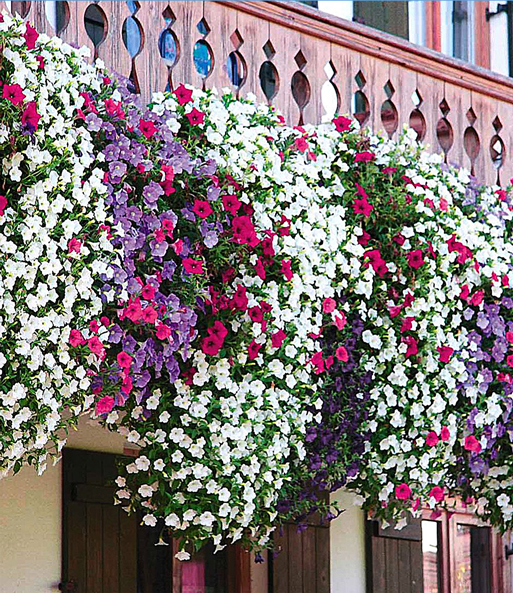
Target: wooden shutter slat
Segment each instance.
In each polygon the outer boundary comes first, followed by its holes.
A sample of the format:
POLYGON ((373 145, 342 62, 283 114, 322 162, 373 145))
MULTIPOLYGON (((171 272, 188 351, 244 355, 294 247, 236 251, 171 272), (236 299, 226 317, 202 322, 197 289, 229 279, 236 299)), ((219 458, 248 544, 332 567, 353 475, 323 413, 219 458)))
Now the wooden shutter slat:
POLYGON ((303 563, 302 534, 297 532, 297 527, 294 525, 288 525, 288 540, 289 552, 288 556, 289 562, 289 593, 292 591, 299 593, 303 593, 303 574, 302 567, 303 563))
POLYGON ((315 569, 316 577, 316 593, 330 593, 330 530, 322 527, 318 528, 312 528, 312 531, 315 531, 316 543, 316 565, 315 569))
POLYGON ((311 591, 315 592, 317 588, 316 581, 317 560, 316 555, 316 528, 311 527, 301 534, 302 544, 302 572, 303 590, 307 592, 311 591))
POLYGON ((125 593, 120 589, 119 582, 119 556, 120 552, 119 529, 119 508, 113 506, 111 501, 111 505, 103 505, 102 509, 103 519, 103 591, 106 593, 125 593))
POLYGON ((273 569, 274 593, 289 593, 289 563, 288 552, 289 548, 288 543, 288 530, 289 526, 285 525, 282 530, 284 534, 275 536, 275 543, 278 548, 279 552, 273 559, 273 569))
POLYGON ((102 505, 98 504, 87 504, 86 509, 86 530, 87 536, 86 547, 87 569, 87 593, 101 593, 103 585, 102 572, 102 548, 101 544, 102 540, 102 505))
POLYGON ((123 545, 124 542, 136 542, 137 522, 135 515, 129 516, 125 511, 118 511, 120 515, 119 518, 120 547, 119 556, 119 580, 121 593, 137 593, 137 550, 135 545, 123 545))

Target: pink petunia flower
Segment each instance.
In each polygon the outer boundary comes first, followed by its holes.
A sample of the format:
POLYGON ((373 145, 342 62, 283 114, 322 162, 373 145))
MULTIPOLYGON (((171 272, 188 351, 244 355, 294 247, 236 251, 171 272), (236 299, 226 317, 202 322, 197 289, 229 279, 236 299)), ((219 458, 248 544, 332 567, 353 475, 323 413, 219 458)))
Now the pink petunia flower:
POLYGON ((76 238, 72 238, 68 243, 68 253, 77 252, 75 253, 80 253, 81 247, 82 247, 82 243, 78 240, 76 238))
POLYGON ((427 434, 426 439, 426 445, 429 447, 433 447, 437 445, 439 441, 439 438, 436 432, 432 431, 427 434))
POLYGON ((342 362, 347 362, 349 358, 348 353, 345 347, 341 346, 336 349, 335 355, 337 359, 338 360, 342 362))
POLYGON ((193 92, 192 90, 188 89, 181 83, 176 89, 174 89, 173 93, 176 97, 180 105, 183 105, 191 101, 193 92))
POLYGON ((441 346, 443 347, 437 347, 437 350, 439 354, 439 358, 440 362, 447 363, 449 362, 451 357, 454 352, 454 349, 450 347, 446 346, 441 346))
POLYGON ((436 486, 431 489, 428 496, 434 498, 436 502, 442 502, 445 496, 443 487, 437 486, 436 486))
POLYGON ((351 119, 348 118, 343 116, 340 116, 332 120, 334 125, 335 125, 336 131, 341 132, 347 131, 350 129, 351 125, 351 119))
POLYGON ((106 395, 99 400, 96 404, 96 414, 103 414, 110 413, 114 406, 115 401, 113 397, 106 395))
POLYGON ((204 273, 203 264, 202 260, 197 260, 190 258, 185 258, 182 262, 186 273, 193 274, 200 274, 204 273))
POLYGON ((334 311, 336 307, 336 301, 332 298, 329 297, 324 299, 323 304, 323 312, 326 313, 330 313, 334 311))
POLYGON ((18 84, 9 85, 5 83, 2 88, 2 98, 10 101, 13 105, 17 105, 23 102, 25 98, 25 96, 20 85, 18 84))
POLYGON ((401 483, 395 487, 395 495, 398 500, 406 500, 410 498, 412 493, 410 487, 405 483, 401 483))
POLYGON ((26 25, 26 30, 23 36, 25 38, 27 49, 31 50, 35 48, 35 44, 39 36, 38 32, 27 22, 26 25))
POLYGON ((158 339, 163 340, 167 339, 171 334, 171 329, 166 324, 162 323, 160 323, 157 327, 156 331, 156 335, 158 339))
POLYGON ((465 436, 464 444, 464 448, 465 450, 473 452, 478 453, 481 451, 481 446, 479 442, 475 436, 474 435, 470 435, 466 437, 465 436))
POLYGON ((365 217, 369 217, 371 212, 372 212, 373 208, 372 204, 369 203, 366 198, 355 198, 353 204, 353 210, 355 214, 361 214, 365 216, 365 217))
POLYGON ((418 249, 417 250, 413 250, 407 253, 407 257, 408 263, 411 267, 415 269, 419 269, 425 262, 422 250, 418 249))
POLYGON ((195 200, 193 208, 193 212, 198 216, 203 219, 207 218, 209 216, 214 212, 208 201, 204 200, 195 200))
POLYGON ((72 347, 76 347, 85 343, 85 341, 80 331, 76 329, 73 329, 70 331, 69 342, 72 347))
POLYGON ((186 114, 186 118, 188 119, 190 124, 194 126, 202 124, 204 121, 205 115, 206 114, 194 108, 193 108, 190 113, 186 114))

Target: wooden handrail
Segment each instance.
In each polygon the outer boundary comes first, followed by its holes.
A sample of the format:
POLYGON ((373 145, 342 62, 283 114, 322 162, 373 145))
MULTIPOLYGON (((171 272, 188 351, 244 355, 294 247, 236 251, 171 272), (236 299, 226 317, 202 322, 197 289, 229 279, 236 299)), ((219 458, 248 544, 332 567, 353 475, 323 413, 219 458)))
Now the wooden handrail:
MULTIPOLYGON (((243 0, 187 1, 147 0, 131 4, 136 8, 133 15, 126 1, 102 0, 98 2, 59 2, 62 17, 59 34, 66 42, 89 46, 93 56, 102 58, 109 67, 123 75, 131 77, 134 84, 147 99, 151 92, 171 88, 182 82, 205 88, 227 88, 240 95, 254 93, 258 100, 273 103, 291 124, 326 121, 336 112, 354 114, 361 124, 395 137, 405 124, 410 125, 431 149, 443 153, 447 161, 470 168, 483 182, 507 181, 513 174, 513 129, 508 125, 513 119, 513 80, 357 23, 350 22, 296 2, 243 0), (89 36, 84 21, 89 10, 88 21, 98 22, 101 30, 89 36), (130 34, 129 52, 124 43, 123 26, 130 34), (166 49, 166 61, 160 54, 166 49)), ((42 31, 54 35, 54 29, 48 20, 44 1, 12 2, 13 9, 20 11, 42 31)))

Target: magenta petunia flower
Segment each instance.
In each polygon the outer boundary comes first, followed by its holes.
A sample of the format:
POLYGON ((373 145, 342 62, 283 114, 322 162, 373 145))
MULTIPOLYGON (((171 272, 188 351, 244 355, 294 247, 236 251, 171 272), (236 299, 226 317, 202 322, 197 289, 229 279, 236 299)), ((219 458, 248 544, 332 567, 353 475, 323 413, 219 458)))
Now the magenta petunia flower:
POLYGON ((205 115, 206 114, 194 108, 193 108, 190 113, 186 114, 186 118, 188 119, 190 124, 194 126, 202 124, 204 121, 205 115))
POLYGON ((200 274, 204 273, 203 264, 202 260, 197 260, 190 258, 185 258, 182 262, 184 268, 186 273, 191 274, 200 274))
POLYGON ((214 212, 208 201, 204 200, 195 200, 193 208, 193 212, 198 216, 203 219, 207 218, 209 216, 214 212))
POLYGON ((10 84, 5 84, 2 88, 2 98, 6 99, 12 103, 13 105, 17 105, 23 102, 25 98, 23 91, 19 84, 8 85, 10 84))
POLYGON ((38 33, 27 21, 26 26, 26 30, 23 36, 25 38, 27 49, 31 50, 35 48, 35 43, 40 35, 38 33))
POLYGON ((335 125, 336 131, 341 132, 347 131, 350 129, 352 120, 348 118, 343 116, 336 117, 338 118, 333 119, 333 124, 335 125))
POLYGON ((412 493, 410 487, 405 483, 401 483, 395 487, 395 494, 397 499, 402 500, 406 500, 410 498, 412 493))
POLYGON ((191 101, 193 92, 192 90, 188 89, 181 83, 176 89, 174 89, 173 93, 176 97, 180 105, 183 105, 191 101))
POLYGON ((369 217, 371 212, 372 212, 373 208, 372 204, 369 203, 366 198, 355 198, 353 205, 353 210, 355 214, 361 214, 365 216, 365 217, 369 217))
POLYGON ((418 249, 417 250, 413 250, 409 252, 406 256, 408 261, 408 263, 411 267, 415 269, 419 269, 425 262, 422 250, 418 249))

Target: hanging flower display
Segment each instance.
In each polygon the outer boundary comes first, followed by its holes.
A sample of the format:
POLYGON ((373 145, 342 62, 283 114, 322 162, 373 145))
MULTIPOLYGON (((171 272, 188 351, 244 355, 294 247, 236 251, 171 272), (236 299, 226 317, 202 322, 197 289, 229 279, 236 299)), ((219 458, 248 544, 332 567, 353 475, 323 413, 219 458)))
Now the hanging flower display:
POLYGON ((96 151, 90 134, 78 117, 84 102, 84 91, 103 92, 98 72, 83 61, 83 51, 73 51, 59 40, 40 35, 29 25, 5 14, 0 16, 0 246, 0 475, 20 468, 23 462, 33 462, 41 471, 45 467, 47 450, 59 450, 64 443, 62 430, 95 400, 91 390, 90 374, 101 357, 92 337, 88 322, 102 311, 103 306, 95 280, 99 274, 110 274, 113 249, 106 232, 110 216, 104 200, 106 190, 101 169, 96 167, 96 151), (84 355, 78 358, 69 352, 78 335, 85 344, 84 355))
POLYGON ((300 527, 315 510, 328 521, 336 512, 322 496, 344 486, 357 493, 365 509, 381 520, 398 522, 428 506, 436 512, 458 495, 501 529, 513 526, 511 423, 513 381, 512 206, 506 190, 478 187, 465 171, 447 167, 439 156, 426 154, 408 131, 397 142, 370 135, 344 116, 319 126, 288 127, 272 108, 210 91, 203 92, 180 85, 171 93, 157 93, 147 106, 66 45, 39 35, 28 25, 4 16, 0 24, 1 62, 0 195, 0 468, 4 473, 26 461, 44 465, 46 451, 64 444, 62 428, 86 410, 141 448, 137 459, 121 463, 116 499, 129 510, 142 510, 145 525, 163 525, 181 540, 181 560, 210 540, 218 550, 237 540, 256 550, 269 546, 272 532, 278 523, 295 518, 300 527))

